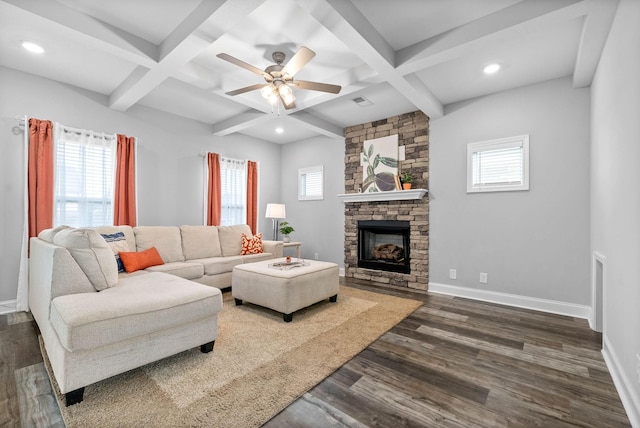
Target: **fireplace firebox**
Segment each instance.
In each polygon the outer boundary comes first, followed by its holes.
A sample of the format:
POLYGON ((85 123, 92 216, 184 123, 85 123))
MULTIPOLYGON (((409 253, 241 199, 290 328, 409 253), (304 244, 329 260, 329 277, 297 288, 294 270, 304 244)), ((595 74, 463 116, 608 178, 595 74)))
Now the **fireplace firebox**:
POLYGON ((368 221, 358 221, 358 267, 393 272, 406 273, 410 273, 410 257, 409 253, 410 243, 410 225, 409 221, 395 221, 372 220, 368 221))

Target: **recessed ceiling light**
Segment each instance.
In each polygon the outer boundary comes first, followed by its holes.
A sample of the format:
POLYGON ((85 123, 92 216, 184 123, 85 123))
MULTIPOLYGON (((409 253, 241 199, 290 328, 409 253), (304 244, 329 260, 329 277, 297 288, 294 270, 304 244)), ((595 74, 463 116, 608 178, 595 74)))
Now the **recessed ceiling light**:
POLYGON ((275 130, 275 132, 280 134, 284 132, 284 129, 281 127, 277 127, 275 130))
POLYGON ((40 54, 44 52, 44 48, 41 46, 35 43, 27 41, 23 41, 22 43, 22 47, 28 51, 34 53, 40 54))
POLYGON ((500 70, 501 67, 500 64, 494 63, 486 66, 483 71, 484 71, 485 74, 491 74, 495 73, 500 70))

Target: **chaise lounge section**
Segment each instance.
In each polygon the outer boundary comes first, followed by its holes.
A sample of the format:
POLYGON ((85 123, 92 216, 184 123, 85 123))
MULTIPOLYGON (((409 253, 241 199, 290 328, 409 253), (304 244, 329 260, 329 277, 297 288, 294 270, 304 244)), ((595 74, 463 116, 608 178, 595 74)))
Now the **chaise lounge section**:
MULTIPOLYGON (((220 227, 204 226, 165 227, 157 226, 139 227, 120 226, 91 229, 77 229, 61 227, 44 231, 30 242, 29 304, 39 329, 56 382, 68 405, 82 401, 85 386, 200 345, 201 352, 211 352, 218 333, 217 317, 222 307, 221 289, 231 285, 231 272, 234 265, 272 258, 272 253, 241 255, 241 234, 249 231, 248 226, 230 226, 220 232, 220 227), (113 249, 102 236, 122 232, 126 238, 120 244, 134 253, 156 247, 162 259, 162 264, 131 273, 119 273, 113 249)), ((266 243, 275 253, 282 252, 282 243, 266 243)))

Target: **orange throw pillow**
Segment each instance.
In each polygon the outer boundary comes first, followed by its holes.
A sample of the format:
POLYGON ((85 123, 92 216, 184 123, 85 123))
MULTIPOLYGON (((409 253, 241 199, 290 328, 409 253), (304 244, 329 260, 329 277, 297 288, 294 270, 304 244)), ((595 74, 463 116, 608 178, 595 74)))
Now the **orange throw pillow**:
POLYGON ((242 236, 242 246, 241 255, 255 254, 259 254, 263 253, 262 237, 262 233, 259 233, 253 236, 248 236, 243 233, 242 236))
POLYGON ((157 250, 154 246, 142 252, 119 252, 119 255, 122 262, 127 273, 131 273, 148 267, 165 264, 164 263, 157 250))

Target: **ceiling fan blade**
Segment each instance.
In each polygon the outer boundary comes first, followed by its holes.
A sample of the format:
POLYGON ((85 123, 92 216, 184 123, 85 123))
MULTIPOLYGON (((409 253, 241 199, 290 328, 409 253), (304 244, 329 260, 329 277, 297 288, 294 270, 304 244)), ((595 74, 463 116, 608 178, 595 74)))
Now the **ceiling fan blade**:
POLYGON ((241 88, 233 91, 227 92, 226 91, 226 95, 228 95, 232 96, 259 89, 263 88, 263 87, 269 85, 266 83, 260 83, 262 84, 257 84, 241 88))
POLYGON ((290 82, 286 82, 298 88, 303 89, 319 91, 337 94, 341 91, 341 86, 316 82, 307 81, 301 80, 297 80, 290 82))
POLYGON ((273 80, 271 76, 263 70, 257 68, 247 63, 229 55, 225 53, 220 53, 216 55, 216 56, 231 63, 243 68, 254 73, 262 76, 270 81, 273 80))
POLYGON ((281 71, 282 75, 288 75, 292 77, 305 65, 316 55, 313 51, 303 46, 302 46, 287 63, 281 71))

